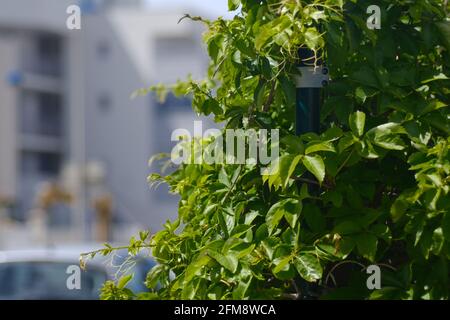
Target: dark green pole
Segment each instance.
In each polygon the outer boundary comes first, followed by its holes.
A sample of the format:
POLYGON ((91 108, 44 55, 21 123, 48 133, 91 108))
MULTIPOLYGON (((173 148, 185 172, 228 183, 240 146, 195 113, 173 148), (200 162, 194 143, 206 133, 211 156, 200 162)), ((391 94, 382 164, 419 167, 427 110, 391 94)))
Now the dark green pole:
MULTIPOLYGON (((328 83, 328 69, 324 67, 322 61, 315 61, 315 55, 311 50, 305 49, 300 49, 299 52, 300 63, 298 67, 301 73, 296 79, 296 134, 299 135, 309 132, 313 132, 318 133, 320 128, 320 115, 321 93, 322 88, 328 83)), ((314 296, 314 292, 317 286, 301 280, 297 283, 301 288, 303 295, 302 299, 310 299, 314 296)), ((317 185, 309 185, 309 192, 315 195, 318 191, 317 185)), ((312 175, 307 173, 306 177, 313 179, 312 175)), ((301 183, 297 180, 299 188, 301 183)))
POLYGON ((296 133, 299 135, 308 132, 319 132, 320 122, 320 114, 321 92, 322 87, 328 83, 328 70, 320 60, 316 61, 315 60, 314 52, 308 49, 299 49, 299 56, 300 60, 299 69, 302 75, 297 77, 296 82, 296 133))

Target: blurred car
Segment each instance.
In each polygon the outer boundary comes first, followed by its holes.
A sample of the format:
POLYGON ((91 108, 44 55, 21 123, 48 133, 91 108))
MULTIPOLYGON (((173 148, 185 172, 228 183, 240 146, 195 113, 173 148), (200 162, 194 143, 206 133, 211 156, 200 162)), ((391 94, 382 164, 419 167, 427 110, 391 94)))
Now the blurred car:
POLYGON ((131 257, 125 250, 117 252, 112 256, 106 257, 97 256, 96 258, 87 260, 86 268, 80 272, 80 288, 69 289, 67 285, 68 279, 72 273, 70 266, 79 266, 80 253, 92 251, 101 247, 71 247, 49 248, 28 250, 0 251, 0 300, 99 300, 100 290, 104 282, 108 280, 113 280, 123 275, 133 273, 134 277, 126 286, 134 292, 143 292, 147 291, 144 284, 147 272, 156 264, 150 257, 142 255, 131 257))

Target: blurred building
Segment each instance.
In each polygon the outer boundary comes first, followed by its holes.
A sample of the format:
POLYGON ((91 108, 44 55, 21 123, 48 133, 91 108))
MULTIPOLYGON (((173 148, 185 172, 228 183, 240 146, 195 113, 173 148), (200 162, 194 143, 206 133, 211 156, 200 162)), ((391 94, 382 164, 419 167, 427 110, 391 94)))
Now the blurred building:
POLYGON ((127 226, 157 230, 166 220, 176 215, 177 198, 168 195, 165 189, 150 191, 146 178, 150 171, 147 162, 150 156, 161 151, 168 152, 173 145, 169 138, 172 130, 180 127, 192 130, 195 116, 191 110, 189 100, 170 97, 162 106, 152 97, 130 99, 131 93, 136 89, 161 82, 172 82, 191 73, 196 79, 203 76, 208 64, 201 43, 202 26, 188 22, 177 24, 183 12, 149 12, 141 5, 141 1, 119 0, 38 0, 1 0, 0 21, 0 202, 9 208, 5 214, 17 225, 23 225, 26 241, 32 241, 28 227, 44 182, 57 182, 75 197, 72 203, 51 207, 51 217, 46 217, 46 235, 59 232, 60 241, 84 241, 95 240, 95 223, 97 219, 91 204, 95 196, 106 193, 111 195, 113 203, 112 216, 114 228, 113 239, 128 238, 130 234, 124 231, 127 226), (66 26, 67 6, 78 3, 83 12, 80 30, 68 30, 66 26))

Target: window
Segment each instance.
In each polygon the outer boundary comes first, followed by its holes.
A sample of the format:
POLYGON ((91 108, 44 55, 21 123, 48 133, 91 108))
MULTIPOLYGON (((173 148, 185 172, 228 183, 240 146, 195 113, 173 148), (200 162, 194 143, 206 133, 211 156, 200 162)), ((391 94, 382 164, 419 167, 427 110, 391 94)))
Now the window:
POLYGON ((109 95, 105 93, 102 93, 98 98, 97 104, 101 112, 105 113, 109 111, 111 107, 112 101, 111 103, 111 99, 109 95))
POLYGON ((62 115, 61 100, 58 95, 48 94, 39 94, 39 116, 38 120, 39 124, 39 130, 42 135, 62 136, 62 123, 63 119, 62 115))
POLYGON ((45 34, 37 37, 36 44, 37 65, 38 71, 45 74, 57 76, 61 74, 62 66, 62 42, 60 37, 52 35, 45 34))
POLYGON ((109 44, 106 40, 100 40, 97 46, 97 54, 99 59, 102 60, 108 58, 109 54, 110 56, 111 48, 109 44))
POLYGON ((54 94, 29 92, 24 94, 23 105, 20 116, 21 122, 21 128, 24 133, 58 137, 62 136, 63 132, 63 114, 61 98, 59 95, 54 94))
POLYGON ((61 166, 62 157, 59 153, 51 152, 42 152, 24 151, 22 155, 21 168, 21 172, 27 175, 33 175, 56 176, 59 174, 61 166))

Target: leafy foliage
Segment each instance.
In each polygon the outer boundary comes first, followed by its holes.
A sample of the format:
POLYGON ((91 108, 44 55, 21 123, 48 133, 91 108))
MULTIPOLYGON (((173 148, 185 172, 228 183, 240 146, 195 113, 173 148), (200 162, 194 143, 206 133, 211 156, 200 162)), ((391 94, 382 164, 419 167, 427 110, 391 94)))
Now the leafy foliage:
MULTIPOLYGON (((443 1, 433 0, 369 0, 343 0, 277 1, 229 0, 229 10, 241 9, 232 20, 209 21, 197 17, 189 18, 202 21, 208 28, 204 38, 211 61, 207 79, 199 82, 190 79, 170 87, 159 86, 137 92, 157 91, 163 98, 168 88, 180 95, 192 95, 193 109, 200 114, 211 115, 227 129, 280 128, 281 144, 277 175, 261 176, 259 165, 182 164, 170 175, 152 174, 150 180, 169 184, 171 192, 181 195, 177 220, 166 223, 163 230, 152 236, 150 245, 159 265, 150 271, 147 282, 155 297, 177 299, 342 298, 377 299, 440 299, 449 297, 450 221, 450 115, 449 110, 450 24, 443 1), (320 133, 294 134, 295 90, 299 48, 309 48, 327 63, 332 81, 324 90, 320 133), (330 284, 328 275, 338 263, 351 261, 364 265, 376 263, 390 265, 391 269, 383 271, 382 290, 369 291, 359 270, 349 269, 344 277, 333 277, 337 285, 330 284), (367 7, 375 3, 381 7, 381 30, 369 30, 366 25, 367 7)), ((114 297, 114 286, 109 283, 104 294, 114 297)))

